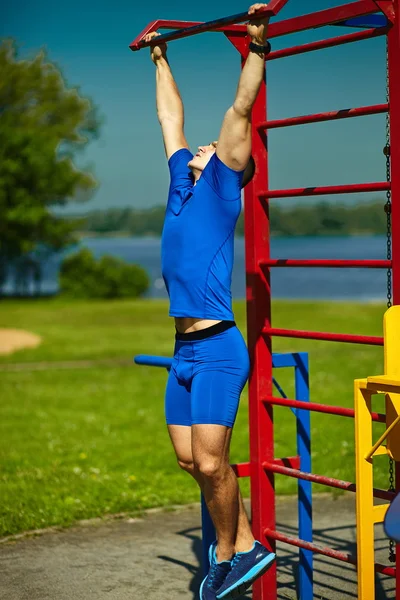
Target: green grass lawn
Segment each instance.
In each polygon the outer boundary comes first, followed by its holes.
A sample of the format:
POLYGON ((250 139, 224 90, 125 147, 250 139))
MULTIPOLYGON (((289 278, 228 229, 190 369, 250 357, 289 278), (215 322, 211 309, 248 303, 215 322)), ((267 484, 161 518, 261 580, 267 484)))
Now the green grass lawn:
MULTIPOLYGON (((0 535, 53 525, 68 525, 79 519, 124 511, 133 513, 146 508, 197 501, 199 497, 196 485, 177 467, 164 423, 163 404, 166 370, 133 366, 97 366, 85 369, 53 369, 0 372, 0 535)), ((71 302, 56 299, 27 302, 2 301, 0 327, 27 329, 43 337, 43 344, 36 349, 24 350, 0 359, 0 364, 118 358, 129 358, 140 353, 171 356, 173 348, 174 322, 167 318, 167 302, 158 301, 71 302)), ((383 371, 383 352, 381 348, 300 340, 276 339, 273 346, 276 352, 308 351, 310 356, 311 382, 312 401, 351 407, 353 403, 353 379, 383 371)), ((356 305, 340 303, 278 302, 273 305, 273 322, 276 327, 295 328, 381 335, 384 305, 356 305)), ((354 424, 352 419, 312 414, 313 468, 315 472, 354 481, 354 424)), ((296 454, 294 418, 289 409, 275 408, 276 457, 296 454)), ((240 462, 248 460, 247 395, 247 389, 243 395, 232 445, 232 462, 240 462)), ((294 397, 292 369, 283 369, 274 373, 290 398, 294 397)), ((375 484, 388 487, 387 460, 379 458, 375 484)), ((296 481, 278 475, 276 480, 278 493, 295 493, 296 481)), ((245 335, 245 303, 236 302, 235 311, 238 325, 245 335)), ((375 409, 383 410, 382 400, 377 398, 375 409)), ((244 493, 248 494, 248 484, 243 482, 244 493)), ((382 425, 376 425, 376 434, 382 430, 382 425)))

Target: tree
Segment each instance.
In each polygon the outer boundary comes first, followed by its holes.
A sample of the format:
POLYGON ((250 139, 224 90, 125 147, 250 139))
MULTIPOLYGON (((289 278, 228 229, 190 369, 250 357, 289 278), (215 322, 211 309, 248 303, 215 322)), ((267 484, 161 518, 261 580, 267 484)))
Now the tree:
POLYGON ((64 204, 72 200, 87 200, 97 184, 91 171, 79 170, 74 163, 77 153, 98 134, 100 123, 96 108, 90 99, 80 95, 79 88, 69 87, 58 67, 47 60, 45 53, 41 52, 31 60, 18 60, 16 44, 7 39, 0 46, 0 270, 2 274, 10 262, 31 252, 40 245, 56 250, 64 247, 73 241, 74 225, 66 219, 60 218, 51 212, 51 207, 64 204))
POLYGON ((62 263, 59 276, 61 293, 74 298, 104 298, 108 299, 119 298, 135 298, 143 295, 149 288, 149 278, 145 270, 137 265, 131 265, 120 259, 109 255, 104 255, 100 260, 96 260, 90 250, 83 248, 78 252, 66 257, 62 263))

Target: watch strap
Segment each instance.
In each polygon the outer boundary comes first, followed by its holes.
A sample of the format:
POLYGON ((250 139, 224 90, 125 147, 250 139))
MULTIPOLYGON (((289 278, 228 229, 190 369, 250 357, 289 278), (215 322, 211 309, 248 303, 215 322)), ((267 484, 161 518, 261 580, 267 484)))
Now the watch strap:
POLYGON ((249 45, 249 50, 252 52, 260 54, 268 55, 271 51, 271 44, 267 41, 265 45, 260 45, 253 42, 252 41, 249 45))

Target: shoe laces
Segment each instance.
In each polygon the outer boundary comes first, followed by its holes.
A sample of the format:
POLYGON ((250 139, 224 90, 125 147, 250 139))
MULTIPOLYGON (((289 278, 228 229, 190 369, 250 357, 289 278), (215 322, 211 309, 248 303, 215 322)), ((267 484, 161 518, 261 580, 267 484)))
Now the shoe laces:
POLYGON ((236 566, 240 561, 241 560, 243 555, 239 553, 236 553, 231 563, 232 568, 236 566))
POLYGON ((207 584, 208 589, 219 589, 221 586, 227 574, 227 570, 221 565, 214 561, 210 568, 207 584))

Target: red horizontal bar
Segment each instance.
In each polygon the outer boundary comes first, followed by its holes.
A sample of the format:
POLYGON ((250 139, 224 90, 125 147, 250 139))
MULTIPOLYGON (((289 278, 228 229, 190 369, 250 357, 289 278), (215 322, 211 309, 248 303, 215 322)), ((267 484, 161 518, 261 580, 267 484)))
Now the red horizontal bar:
POLYGON ((271 259, 260 262, 260 266, 273 267, 316 267, 339 268, 378 268, 387 269, 392 267, 392 261, 388 260, 327 260, 313 259, 309 260, 295 259, 271 259))
MULTIPOLYGON (((236 464, 230 465, 238 478, 247 477, 251 477, 250 465, 250 461, 245 463, 236 464)), ((295 469, 300 469, 300 459, 299 455, 294 457, 289 457, 281 459, 275 459, 275 464, 284 466, 289 467, 295 469)))
MULTIPOLYGON (((181 30, 199 26, 205 23, 201 21, 183 21, 159 19, 149 23, 135 39, 130 46, 133 51, 143 48, 140 44, 141 40, 149 33, 165 29, 170 29, 181 30)), ((240 31, 240 26, 231 25, 215 29, 215 31, 227 33, 240 31)), ((247 27, 243 27, 243 35, 247 34, 247 27)))
MULTIPOLYGON (((349 554, 337 551, 327 547, 323 547, 310 542, 307 542, 298 538, 294 538, 268 528, 267 527, 264 531, 265 536, 282 542, 302 548, 348 563, 355 565, 357 564, 356 559, 349 554)), ((376 562, 374 566, 375 571, 387 575, 394 577, 396 576, 396 570, 392 567, 387 567, 376 562)))
POLYGON ((265 327, 262 332, 264 335, 272 335, 280 337, 285 337, 305 339, 310 339, 328 341, 334 341, 348 343, 352 343, 383 346, 383 338, 381 337, 356 335, 327 333, 286 329, 272 328, 265 327))
MULTIPOLYGON (((308 402, 271 396, 263 397, 263 402, 274 405, 285 406, 322 413, 353 418, 355 417, 355 413, 354 409, 335 406, 330 406, 318 403, 308 402)), ((386 415, 372 412, 371 415, 372 420, 376 422, 386 423, 386 415)))
POLYGON ((293 56, 323 49, 374 38, 387 34, 389 28, 379 28, 375 29, 371 29, 364 31, 345 35, 333 38, 287 48, 271 52, 267 57, 268 61, 274 60, 286 57, 293 56))
POLYGON ((379 9, 373 0, 359 0, 361 1, 351 3, 301 16, 274 23, 271 27, 269 37, 275 37, 303 31, 341 22, 353 18, 376 13, 379 9))
MULTIPOLYGON (((217 29, 222 29, 228 26, 249 21, 249 16, 248 11, 202 23, 191 24, 184 27, 180 27, 174 31, 159 36, 157 40, 153 40, 147 43, 143 41, 143 32, 130 44, 130 48, 134 51, 156 44, 169 42, 174 40, 181 39, 217 29)), ((257 18, 276 16, 289 0, 271 0, 265 9, 257 12, 257 18)), ((164 27, 171 27, 174 22, 164 21, 164 27)))
POLYGON ((378 105, 348 109, 344 109, 337 111, 327 112, 290 118, 263 122, 256 129, 262 130, 279 128, 321 122, 364 116, 388 112, 389 106, 388 104, 382 104, 378 105))
MULTIPOLYGON (((275 462, 269 462, 267 461, 263 463, 263 468, 268 471, 270 471, 298 479, 304 480, 323 485, 352 492, 356 492, 356 485, 353 483, 324 476, 305 472, 277 464, 275 462)), ((373 496, 382 499, 392 501, 396 494, 393 492, 385 491, 374 487, 373 492, 373 496)))
POLYGON ((295 469, 299 469, 300 467, 300 456, 295 456, 293 457, 289 457, 278 459, 274 459, 274 464, 282 466, 289 467, 295 469))
POLYGON ((313 187, 282 190, 270 190, 259 194, 260 198, 278 198, 306 196, 328 195, 349 193, 370 192, 386 191, 391 189, 390 183, 386 182, 380 182, 376 183, 356 184, 349 185, 318 187, 313 187))
POLYGON ((243 463, 231 465, 237 477, 241 478, 242 477, 250 477, 250 464, 248 461, 247 463, 243 463))

